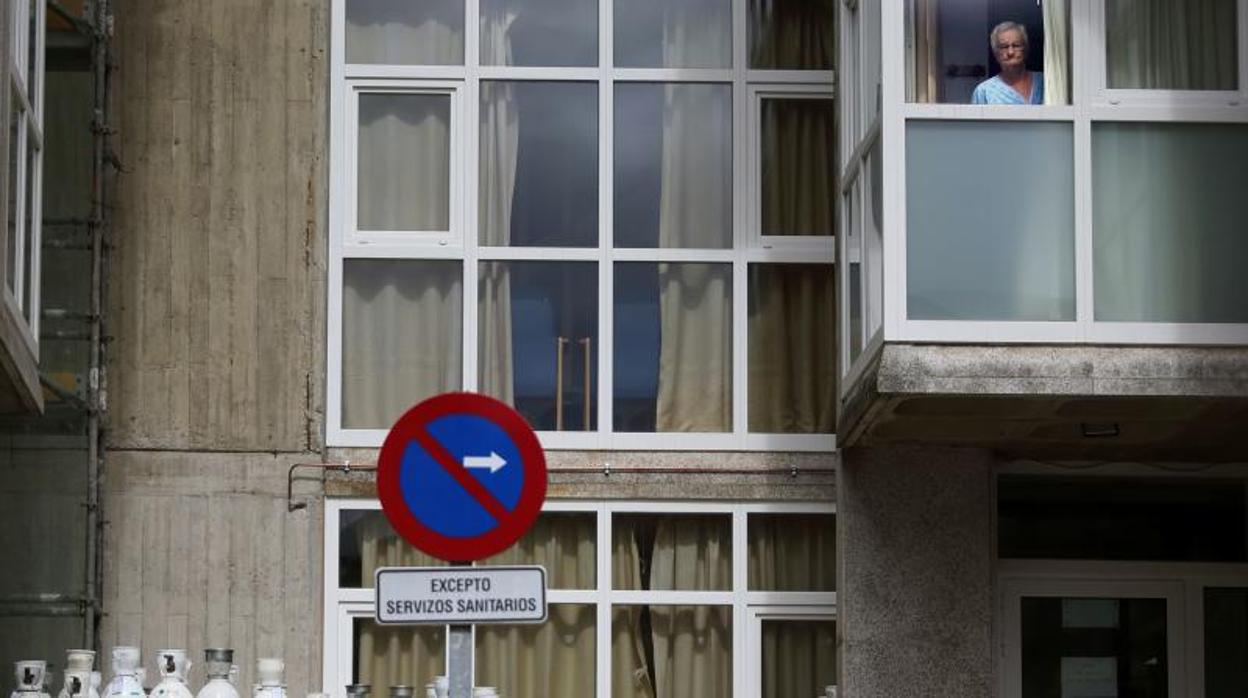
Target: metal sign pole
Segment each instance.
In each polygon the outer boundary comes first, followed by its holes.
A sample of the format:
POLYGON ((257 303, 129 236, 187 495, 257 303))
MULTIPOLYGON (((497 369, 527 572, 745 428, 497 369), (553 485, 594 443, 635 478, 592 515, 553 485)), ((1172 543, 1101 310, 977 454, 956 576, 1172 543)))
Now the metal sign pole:
MULTIPOLYGON (((450 625, 449 630, 448 645, 448 668, 449 698, 472 698, 473 678, 473 625, 450 625)), ((469 567, 472 563, 465 562, 451 563, 456 567, 469 567)))

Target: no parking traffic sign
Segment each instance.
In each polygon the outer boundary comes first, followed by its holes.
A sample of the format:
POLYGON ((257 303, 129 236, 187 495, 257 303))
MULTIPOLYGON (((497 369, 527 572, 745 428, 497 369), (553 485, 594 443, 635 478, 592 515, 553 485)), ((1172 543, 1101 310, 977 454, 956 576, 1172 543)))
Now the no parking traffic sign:
POLYGON ((386 517, 401 536, 418 549, 445 561, 466 562, 489 557, 509 547, 525 533, 540 512, 548 484, 543 450, 531 428, 515 410, 496 399, 473 393, 449 393, 430 398, 407 411, 392 427, 379 454, 377 482, 379 498, 386 517))

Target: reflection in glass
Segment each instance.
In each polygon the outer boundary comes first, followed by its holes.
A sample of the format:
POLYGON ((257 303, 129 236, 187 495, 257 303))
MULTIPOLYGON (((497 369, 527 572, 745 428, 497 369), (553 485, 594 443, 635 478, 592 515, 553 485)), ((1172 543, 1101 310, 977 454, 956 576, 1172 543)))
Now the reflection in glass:
POLYGON ((951 3, 940 0, 915 0, 905 4, 907 35, 905 60, 907 101, 925 103, 972 103, 977 86, 996 95, 997 99, 982 99, 979 103, 1002 104, 1041 103, 1051 105, 1068 104, 1070 95, 1070 0, 1027 1, 963 0, 951 3), (1017 90, 1003 84, 998 77, 1002 70, 1002 59, 1010 70, 1025 70, 1032 78, 1032 89, 1024 84, 1017 90), (1021 26, 1025 37, 1013 34, 1008 42, 993 43, 993 31, 1008 21, 1021 26), (998 49, 1006 43, 1019 45, 1004 55, 998 49))
POLYGON ((596 430, 597 357, 597 269, 594 263, 562 262, 485 262, 480 264, 479 315, 479 380, 481 391, 514 406, 536 430, 596 430))
POLYGON ((462 264, 457 261, 352 259, 344 261, 342 311, 342 427, 386 429, 411 405, 435 394, 462 389, 462 264))
POLYGON ((356 652, 352 683, 361 683, 379 687, 402 685, 422 687, 431 682, 435 676, 445 675, 445 626, 390 626, 378 625, 370 618, 356 618, 353 622, 353 646, 356 652))
POLYGON ((866 340, 870 340, 883 325, 883 196, 881 147, 878 139, 870 150, 865 161, 866 183, 867 189, 863 214, 864 236, 864 261, 867 275, 865 300, 866 314, 866 340))
POLYGON ((836 519, 832 514, 773 514, 751 513, 748 518, 748 588, 752 591, 835 591, 836 519))
POLYGON ((10 91, 10 100, 11 106, 8 139, 7 197, 8 203, 7 224, 5 244, 6 250, 6 273, 5 277, 8 288, 16 294, 17 248, 19 236, 18 197, 21 169, 19 137, 24 131, 25 113, 16 107, 20 102, 20 97, 16 92, 10 91))
POLYGON ((617 606, 612 609, 612 695, 616 698, 729 698, 733 695, 732 674, 732 608, 728 606, 657 606, 617 606))
POLYGON ((1244 283, 1244 261, 1248 259, 1248 239, 1243 222, 1248 218, 1248 197, 1244 197, 1244 182, 1248 182, 1248 126, 1237 124, 1094 123, 1092 129, 1093 216, 1095 318, 1100 321, 1214 323, 1248 323, 1248 284, 1244 283))
POLYGON ((595 694, 596 611, 591 605, 550 604, 548 621, 540 625, 479 625, 475 633, 475 685, 495 687, 500 695, 509 698, 583 698, 595 694))
POLYGON ((762 99, 761 110, 761 229, 763 235, 830 236, 835 232, 835 109, 832 99, 762 99))
POLYGON ((339 520, 339 537, 338 584, 340 588, 372 588, 374 584, 374 574, 377 568, 391 566, 410 566, 414 567, 443 566, 447 563, 421 552, 399 537, 380 510, 356 510, 342 510, 339 520))
POLYGON ((508 549, 479 563, 483 565, 540 565, 546 568, 548 589, 594 589, 596 582, 596 517, 594 513, 543 512, 525 535, 508 549))
POLYGON ((1108 88, 1128 89, 1189 90, 1238 90, 1237 0, 1107 0, 1105 8, 1105 33, 1108 88))
POLYGON ((726 514, 689 514, 671 515, 649 514, 616 514, 613 519, 612 542, 613 590, 688 590, 697 591, 730 590, 732 585, 732 561, 731 516, 726 514))
POLYGON ((749 0, 749 67, 756 69, 797 69, 832 70, 835 63, 835 0, 749 0))
POLYGON ((486 65, 536 66, 556 67, 573 66, 595 66, 598 62, 598 2, 590 0, 480 0, 481 64, 486 65))
POLYGON ((615 349, 613 396, 615 430, 623 432, 727 431, 731 430, 732 360, 731 293, 732 269, 730 264, 674 263, 623 263, 615 265, 614 294, 615 349))
POLYGON ((464 0, 427 0, 400 2, 389 0, 347 0, 345 34, 347 63, 449 65, 462 64, 464 60, 464 0))
POLYGON ((359 229, 373 231, 449 231, 450 142, 450 97, 446 95, 420 94, 366 94, 359 96, 359 127, 357 216, 359 229))
POLYGON ((485 81, 481 83, 479 212, 480 244, 488 246, 596 246, 598 238, 598 159, 597 88, 593 83, 485 81))
POLYGON ((803 621, 763 620, 761 624, 761 698, 806 698, 825 695, 825 688, 836 684, 836 621, 803 621))
POLYGON ((617 83, 615 87, 614 198, 614 243, 616 247, 727 248, 732 246, 732 139, 731 84, 701 84, 617 83))
POLYGON ((1168 674, 1166 600, 1161 598, 1091 599, 1026 597, 1021 599, 1022 696, 1026 698, 1048 698, 1067 695, 1143 696, 1168 696, 1168 674))
POLYGON ((1248 588, 1205 588, 1204 596, 1205 698, 1237 698, 1248 695, 1248 639, 1248 588))
POLYGON ((1071 321, 1075 320, 1073 129, 1069 123, 911 121, 907 127, 907 306, 910 320, 1071 321))
POLYGON ((38 234, 39 218, 35 216, 35 210, 39 202, 38 194, 39 184, 39 149, 33 131, 27 130, 26 165, 26 178, 23 231, 23 257, 22 261, 23 275, 23 285, 19 297, 25 320, 29 324, 32 320, 32 313, 36 311, 33 301, 33 293, 35 289, 36 255, 38 243, 38 234))
POLYGON ((767 433, 832 433, 835 425, 835 298, 832 265, 782 264, 751 264, 749 268, 748 347, 748 431, 767 433))
POLYGON ((614 0, 614 37, 615 65, 621 67, 674 68, 731 68, 731 0, 614 0))

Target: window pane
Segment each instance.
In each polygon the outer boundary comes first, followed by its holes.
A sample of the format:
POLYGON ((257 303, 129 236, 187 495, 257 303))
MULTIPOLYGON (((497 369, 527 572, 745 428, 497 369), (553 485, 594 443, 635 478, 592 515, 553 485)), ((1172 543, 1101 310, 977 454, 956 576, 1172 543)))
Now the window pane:
POLYGON ((549 619, 542 625, 479 625, 475 637, 475 686, 480 687, 495 687, 500 695, 509 698, 582 698, 595 695, 596 677, 596 608, 589 605, 551 604, 549 608, 549 619))
POLYGON ((748 588, 753 591, 835 591, 835 538, 836 534, 835 517, 829 514, 752 514, 748 518, 748 588))
POLYGON ((1180 90, 1238 90, 1237 19, 1236 0, 1106 0, 1106 25, 1107 83, 1110 88, 1180 90))
POLYGON ((992 0, 961 0, 951 3, 924 0, 906 4, 907 37, 905 55, 907 101, 925 103, 964 103, 1020 105, 1035 104, 1062 105, 1070 103, 1070 0, 1046 0, 1042 2, 996 2, 992 0))
POLYGON ((513 405, 536 430, 596 430, 597 269, 594 263, 556 262, 482 262, 480 268, 479 345, 479 381, 481 391, 513 405))
POLYGON ((1248 616, 1248 588, 1205 588, 1204 594, 1205 698, 1236 698, 1248 695, 1248 616))
POLYGON ((418 94, 363 94, 359 96, 358 227, 363 230, 448 231, 449 226, 450 142, 450 97, 446 95, 418 94))
POLYGON ((864 216, 864 251, 867 274, 866 293, 866 335, 868 340, 883 326, 883 270, 884 266, 882 236, 883 232, 883 169, 880 140, 871 149, 865 162, 867 193, 865 197, 864 216))
POLYGON ((1075 319, 1073 132, 1070 123, 912 121, 907 125, 908 317, 923 320, 1071 321, 1075 319))
POLYGON ((596 517, 595 513, 543 512, 536 522, 520 540, 504 552, 482 561, 481 565, 540 565, 546 568, 548 589, 593 589, 596 585, 596 517))
POLYGON ((344 428, 388 429, 401 414, 417 402, 437 394, 461 389, 462 345, 462 264, 458 261, 435 261, 354 259, 345 261, 342 307, 342 423, 344 428))
POLYGON ((727 514, 694 515, 616 514, 613 519, 612 589, 621 590, 729 590, 732 586, 732 535, 731 516, 727 514))
POLYGON ((750 432, 777 433, 833 433, 835 424, 835 304, 833 271, 831 265, 781 264, 750 264, 749 269, 748 348, 748 418, 750 432))
MULTIPOLYGON (((17 250, 19 234, 18 208, 19 200, 21 168, 19 137, 24 131, 20 128, 25 118, 24 113, 15 106, 10 111, 8 142, 8 181, 7 190, 8 208, 6 238, 6 282, 9 289, 16 293, 17 257, 17 250)), ((11 104, 17 105, 20 98, 16 92, 11 92, 11 104)))
POLYGON ((26 184, 23 232, 23 288, 20 295, 24 316, 28 324, 32 319, 32 313, 37 311, 33 306, 34 277, 38 239, 39 218, 33 214, 40 203, 38 198, 39 156, 40 152, 35 146, 33 131, 27 130, 26 184))
POLYGON ((433 65, 462 64, 464 60, 464 0, 411 0, 404 2, 389 0, 347 0, 345 34, 347 63, 410 64, 429 64, 433 65))
POLYGON ((1168 696, 1166 600, 1158 598, 1092 599, 1029 597, 1021 599, 1022 694, 1024 698, 1049 698, 1054 696, 1168 696))
POLYGON ((445 626, 385 626, 376 624, 371 618, 356 618, 353 624, 353 644, 355 651, 353 682, 372 685, 375 693, 380 693, 384 687, 399 685, 423 687, 433 682, 435 676, 445 675, 445 626))
POLYGON ((1248 181, 1248 127, 1241 124, 1179 124, 1101 123, 1093 124, 1093 218, 1095 301, 1095 319, 1102 321, 1248 323, 1248 284, 1244 284, 1243 264, 1248 258, 1248 239, 1243 222, 1248 216, 1248 197, 1244 197, 1244 182, 1248 181))
POLYGON ((749 67, 760 69, 812 69, 831 70, 834 66, 835 50, 834 0, 749 0, 749 67))
POLYGON ((615 349, 614 354, 614 422, 616 431, 651 432, 718 432, 731 430, 732 406, 732 269, 730 264, 675 263, 627 263, 615 265, 614 294, 615 349))
POLYGON ((1105 480, 1092 481, 1014 476, 1001 478, 998 491, 1000 558, 1145 560, 1185 562, 1248 562, 1248 493, 1242 483, 1199 483, 1164 480, 1141 481, 1105 480))
POLYGON ((480 244, 490 246, 596 246, 598 238, 598 165, 597 88, 593 83, 511 82, 481 82, 480 205, 480 244))
POLYGON ((615 87, 614 198, 614 243, 616 247, 725 248, 732 247, 732 144, 731 85, 724 84, 617 83, 615 87))
POLYGON ((796 621, 766 620, 761 622, 761 698, 807 698, 825 695, 826 688, 836 684, 836 621, 796 621))
POLYGON ((617 698, 651 698, 657 696, 676 698, 729 698, 733 695, 732 674, 732 608, 728 606, 617 606, 612 609, 612 697, 617 698))
POLYGON ((339 531, 338 585, 342 588, 372 588, 374 584, 374 574, 377 568, 390 566, 413 567, 446 566, 446 562, 432 557, 414 548, 398 535, 380 510, 345 510, 340 513, 339 531))
POLYGON ((835 218, 834 206, 836 173, 835 156, 835 111, 833 101, 826 99, 763 99, 761 106, 761 189, 762 235, 832 236, 834 232, 835 218))
POLYGON ((486 65, 544 66, 596 66, 598 62, 598 3, 592 0, 481 0, 481 64, 486 65))
POLYGON ((619 67, 690 68, 731 68, 731 0, 614 0, 614 39, 615 65, 619 67))

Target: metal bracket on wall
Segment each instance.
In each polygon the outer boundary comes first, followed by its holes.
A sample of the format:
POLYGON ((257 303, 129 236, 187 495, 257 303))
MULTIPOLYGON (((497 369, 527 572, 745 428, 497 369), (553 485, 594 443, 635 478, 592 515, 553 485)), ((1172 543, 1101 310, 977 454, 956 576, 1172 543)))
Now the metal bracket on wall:
POLYGON ((360 472, 372 472, 377 470, 376 465, 351 465, 350 461, 344 461, 340 463, 297 463, 290 466, 287 479, 287 497, 288 513, 307 508, 307 502, 295 502, 293 498, 293 486, 296 469, 317 469, 321 471, 335 470, 343 473, 360 472))

